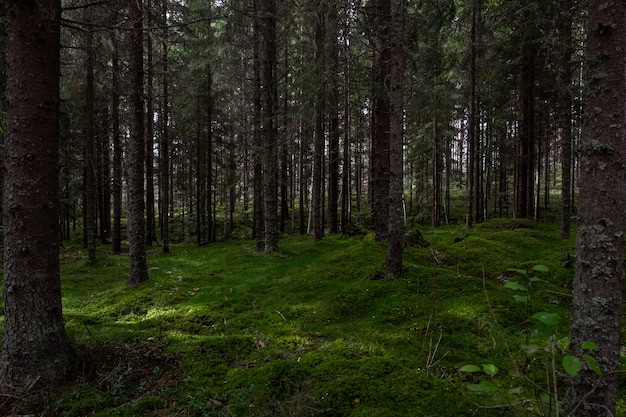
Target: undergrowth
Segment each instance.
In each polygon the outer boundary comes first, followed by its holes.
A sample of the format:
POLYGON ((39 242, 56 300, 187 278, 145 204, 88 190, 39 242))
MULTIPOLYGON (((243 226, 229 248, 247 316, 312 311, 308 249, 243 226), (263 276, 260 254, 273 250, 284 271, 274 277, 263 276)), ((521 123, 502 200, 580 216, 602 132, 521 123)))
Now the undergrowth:
MULTIPOLYGON (((171 254, 162 255, 158 246, 148 249, 149 281, 135 288, 127 287, 128 257, 110 255, 110 246, 101 245, 96 260, 90 262, 78 245, 67 245, 62 251, 63 304, 67 331, 75 344, 76 366, 67 385, 46 393, 4 393, 0 406, 3 413, 70 417, 87 416, 493 416, 534 415, 522 405, 489 407, 466 388, 477 376, 458 370, 467 363, 497 364, 502 388, 516 384, 508 347, 521 345, 528 313, 503 285, 515 275, 511 268, 526 269, 538 264, 547 265, 553 273, 533 297, 534 308, 558 313, 562 318, 555 330, 558 338, 567 339, 572 269, 558 264, 564 253, 573 253, 574 240, 560 240, 556 226, 528 222, 520 225, 495 220, 466 231, 459 226, 420 230, 429 246, 406 248, 403 277, 392 281, 371 279, 384 264, 385 246, 374 241, 369 235, 329 236, 319 243, 308 237, 286 237, 280 241, 281 252, 269 255, 257 253, 253 242, 244 240, 202 246, 171 245, 171 254)), ((527 364, 540 370, 542 363, 527 364)))

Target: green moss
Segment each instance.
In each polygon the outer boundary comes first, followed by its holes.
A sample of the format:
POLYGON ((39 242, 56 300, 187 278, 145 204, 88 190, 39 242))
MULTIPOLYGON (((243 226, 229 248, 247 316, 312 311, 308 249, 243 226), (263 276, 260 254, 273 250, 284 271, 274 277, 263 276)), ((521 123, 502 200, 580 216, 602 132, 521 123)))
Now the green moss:
MULTIPOLYGON (((543 311, 559 314, 560 321, 554 330, 558 343, 567 344, 571 270, 558 265, 564 251, 572 252, 573 240, 562 241, 555 226, 532 222, 514 224, 509 220, 493 220, 469 230, 456 226, 419 229, 430 247, 406 247, 404 276, 388 282, 368 279, 384 264, 386 246, 361 233, 353 237, 329 236, 316 243, 309 237, 286 237, 280 241, 281 252, 269 256, 255 251, 255 242, 242 240, 205 246, 171 245, 171 254, 162 256, 156 248, 149 252, 150 281, 135 288, 126 285, 128 258, 108 255, 107 247, 100 247, 97 261, 87 262, 80 247, 66 246, 63 255, 63 301, 67 331, 79 348, 88 346, 71 385, 49 402, 64 416, 102 415, 293 416, 404 416, 515 415, 518 410, 502 408, 477 411, 476 404, 495 400, 489 395, 474 395, 465 388, 479 377, 458 372, 462 365, 493 363, 501 370, 494 382, 507 389, 521 384, 514 371, 523 363, 531 376, 545 375, 545 353, 538 354, 529 361, 518 348, 529 336, 542 353, 548 342, 531 332, 536 324, 528 312, 543 311), (516 302, 504 283, 520 278, 508 268, 528 269, 537 264, 549 265, 551 273, 534 290, 529 305, 516 302)), ((626 389, 622 377, 620 391, 626 389)))

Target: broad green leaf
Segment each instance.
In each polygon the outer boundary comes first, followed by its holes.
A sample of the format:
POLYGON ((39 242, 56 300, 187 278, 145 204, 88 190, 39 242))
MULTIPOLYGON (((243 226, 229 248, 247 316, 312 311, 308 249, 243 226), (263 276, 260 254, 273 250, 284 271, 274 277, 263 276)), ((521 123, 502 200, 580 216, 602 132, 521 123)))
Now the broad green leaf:
POLYGON ((527 275, 527 271, 522 269, 510 268, 509 267, 508 271, 517 273, 523 275, 527 275))
POLYGON ((547 404, 553 403, 554 402, 554 398, 551 397, 551 396, 544 392, 543 391, 540 395, 540 399, 542 403, 547 404))
POLYGON ((460 368, 459 370, 462 372, 480 372, 481 370, 481 368, 475 365, 473 365, 469 364, 471 365, 466 365, 460 368))
POLYGON ((529 279, 530 282, 545 282, 545 280, 535 276, 531 277, 529 279))
POLYGON ((522 296, 518 295, 515 295, 513 296, 516 301, 520 303, 527 303, 530 299, 531 298, 530 295, 526 295, 522 296))
POLYGON ((497 387, 492 383, 488 381, 484 380, 477 384, 468 384, 467 386, 468 390, 476 392, 493 392, 497 391, 497 387))
POLYGON ((586 354, 582 354, 583 358, 590 369, 594 371, 598 376, 602 376, 603 373, 596 359, 590 355, 586 354))
POLYGON ((516 282, 511 281, 504 283, 504 287, 510 289, 514 290, 518 290, 527 292, 528 290, 528 288, 516 282))
POLYGON ((566 373, 574 378, 581 370, 583 365, 582 361, 578 358, 574 356, 570 355, 565 355, 562 360, 563 367, 566 373))
POLYGON ((534 271, 549 273, 550 271, 549 267, 545 265, 536 265, 531 268, 534 271))
POLYGON ((532 317, 537 320, 546 325, 547 326, 553 326, 557 325, 560 319, 560 318, 559 314, 555 313, 540 312, 536 312, 532 317))
POLYGON ((599 348, 599 347, 596 343, 589 341, 583 341, 582 344, 582 349, 589 350, 594 350, 599 348))
POLYGON ((493 377, 494 376, 498 373, 499 370, 497 366, 493 364, 483 364, 482 367, 483 371, 488 375, 493 377))

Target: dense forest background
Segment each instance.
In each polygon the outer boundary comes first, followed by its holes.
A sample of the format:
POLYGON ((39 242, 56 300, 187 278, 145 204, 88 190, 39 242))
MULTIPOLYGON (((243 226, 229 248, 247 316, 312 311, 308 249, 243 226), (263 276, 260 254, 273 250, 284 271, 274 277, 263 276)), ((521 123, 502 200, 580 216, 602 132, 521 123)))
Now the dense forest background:
MULTIPOLYGON (((380 41, 374 5, 369 2, 304 1, 275 4, 275 28, 270 85, 261 81, 263 58, 259 21, 260 5, 250 1, 147 1, 143 1, 142 55, 145 157, 146 244, 193 241, 202 244, 213 240, 253 236, 262 240, 264 171, 271 170, 275 179, 277 224, 280 233, 308 233, 318 227, 329 232, 346 231, 354 225, 371 226, 371 194, 374 187, 373 167, 377 152, 372 121, 377 100, 385 95, 375 77, 376 53, 380 41), (276 166, 268 168, 262 163, 268 116, 274 133, 276 166), (266 92, 271 103, 270 116, 263 115, 266 92)), ((567 236, 576 188, 576 144, 580 133, 583 12, 574 1, 472 1, 436 0, 408 2, 403 37, 405 54, 404 95, 404 202, 408 224, 429 225, 463 222, 469 225, 495 217, 510 216, 552 220, 561 208, 554 192, 563 194, 563 233, 567 236), (466 211, 452 211, 452 198, 466 198, 466 211)), ((66 239, 84 223, 86 242, 122 240, 119 219, 125 217, 130 137, 130 46, 133 30, 124 1, 78 2, 63 2, 61 167, 63 235, 66 239)))

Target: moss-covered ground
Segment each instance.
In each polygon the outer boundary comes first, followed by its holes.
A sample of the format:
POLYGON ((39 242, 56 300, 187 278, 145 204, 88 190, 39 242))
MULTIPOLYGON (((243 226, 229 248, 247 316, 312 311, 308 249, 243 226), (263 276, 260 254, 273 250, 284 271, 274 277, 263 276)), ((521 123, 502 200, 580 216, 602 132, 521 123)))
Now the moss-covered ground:
MULTIPOLYGON (((385 245, 375 242, 371 235, 350 237, 328 236, 316 243, 309 237, 283 237, 278 254, 257 254, 253 241, 234 241, 203 246, 171 245, 171 254, 161 255, 159 246, 148 250, 150 280, 136 288, 127 286, 128 257, 109 255, 110 247, 101 245, 96 261, 88 262, 82 248, 68 244, 62 251, 63 304, 67 330, 76 348, 76 366, 67 385, 45 393, 5 393, 0 402, 6 413, 72 417, 85 416, 507 416, 549 415, 555 375, 558 387, 566 377, 558 365, 567 341, 573 270, 561 262, 564 253, 574 254, 574 240, 560 240, 556 225, 496 219, 468 230, 456 226, 420 229, 429 247, 406 247, 404 276, 391 281, 374 279, 385 261, 385 245), (506 282, 526 283, 530 275, 542 278, 531 286, 529 299, 524 302, 525 292, 505 287, 506 282), (550 313, 548 327, 531 316, 537 312, 550 313), (470 363, 489 372, 461 372, 460 368, 470 363), (531 271, 535 265, 547 265, 549 272, 531 271)), ((626 380, 620 379, 622 398, 626 395, 626 380)), ((626 405, 622 400, 619 412, 626 414, 626 405)))

